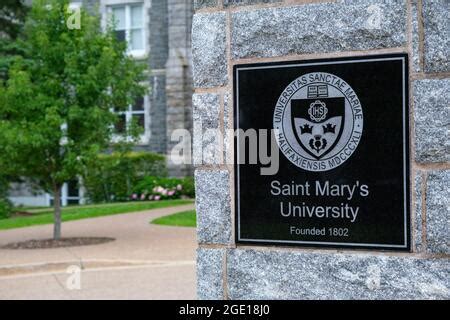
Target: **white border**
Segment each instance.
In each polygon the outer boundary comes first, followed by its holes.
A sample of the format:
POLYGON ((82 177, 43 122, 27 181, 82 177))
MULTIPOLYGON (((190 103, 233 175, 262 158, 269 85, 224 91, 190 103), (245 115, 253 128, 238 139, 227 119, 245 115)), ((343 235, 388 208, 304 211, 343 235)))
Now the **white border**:
MULTIPOLYGON (((268 243, 302 244, 343 246, 354 247, 367 247, 390 248, 407 248, 408 244, 407 225, 408 227, 407 216, 407 176, 406 142, 407 144, 405 132, 410 129, 406 127, 406 90, 405 67, 405 61, 406 57, 395 57, 391 58, 383 58, 348 60, 325 62, 304 63, 253 67, 245 67, 241 68, 237 65, 235 70, 236 86, 236 128, 239 124, 239 71, 244 70, 272 69, 277 68, 286 68, 304 66, 326 65, 335 64, 353 63, 402 60, 402 77, 403 91, 402 95, 403 103, 403 158, 404 202, 404 245, 386 244, 355 243, 335 242, 306 241, 284 240, 244 239, 240 237, 240 168, 238 163, 236 163, 237 171, 237 177, 236 181, 237 185, 237 203, 238 201, 237 212, 238 219, 237 228, 237 240, 242 241, 268 243)), ((237 159, 240 159, 239 146, 236 147, 237 159)), ((237 130, 237 141, 239 141, 239 130, 237 130)))

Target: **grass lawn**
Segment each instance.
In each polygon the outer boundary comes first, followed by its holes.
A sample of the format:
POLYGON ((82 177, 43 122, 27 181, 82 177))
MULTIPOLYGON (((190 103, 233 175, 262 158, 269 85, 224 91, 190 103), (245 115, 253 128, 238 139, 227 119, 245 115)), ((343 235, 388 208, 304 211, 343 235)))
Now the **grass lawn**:
POLYGON ((157 218, 151 221, 152 224, 161 225, 171 226, 192 227, 196 227, 196 214, 195 210, 189 210, 191 211, 186 211, 163 217, 157 218))
MULTIPOLYGON (((132 202, 95 205, 65 207, 62 210, 62 222, 110 215, 143 211, 153 209, 169 207, 193 203, 193 200, 166 200, 162 201, 132 202)), ((30 216, 18 216, 5 219, 0 219, 0 230, 19 228, 36 225, 51 224, 53 223, 53 213, 51 208, 47 208, 46 211, 42 211, 42 209, 30 216)))

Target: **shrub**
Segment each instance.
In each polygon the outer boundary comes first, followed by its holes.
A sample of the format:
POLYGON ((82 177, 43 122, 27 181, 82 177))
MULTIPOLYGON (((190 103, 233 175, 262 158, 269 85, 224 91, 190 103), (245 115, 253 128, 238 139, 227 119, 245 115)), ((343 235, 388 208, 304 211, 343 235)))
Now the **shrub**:
POLYGON ((133 193, 129 196, 131 200, 154 200, 177 199, 184 197, 195 198, 194 181, 192 177, 180 178, 174 178, 151 176, 147 176, 140 180, 133 189, 133 193))
POLYGON ((192 177, 185 177, 182 181, 181 183, 183 187, 183 195, 184 195, 190 198, 195 198, 195 189, 194 178, 192 177))
POLYGON ((146 152, 130 152, 125 154, 116 153, 99 155, 97 161, 89 165, 83 178, 83 184, 86 189, 87 198, 92 202, 98 203, 100 202, 123 201, 129 200, 129 196, 132 192, 135 185, 145 176, 167 176, 165 157, 162 155, 146 152))
POLYGON ((0 199, 0 219, 4 219, 9 217, 12 211, 12 206, 10 202, 6 199, 0 199))
POLYGON ((7 177, 2 175, 0 175, 0 219, 8 218, 10 216, 12 209, 12 205, 8 199, 7 198, 9 186, 9 181, 7 177))

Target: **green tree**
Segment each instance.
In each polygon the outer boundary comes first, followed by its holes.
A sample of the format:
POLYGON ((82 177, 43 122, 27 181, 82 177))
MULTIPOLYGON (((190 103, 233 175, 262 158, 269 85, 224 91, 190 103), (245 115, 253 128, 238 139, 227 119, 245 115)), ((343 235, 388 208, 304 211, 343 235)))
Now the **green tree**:
POLYGON ((25 4, 23 0, 2 0, 0 3, 0 29, 3 33, 12 38, 16 38, 21 29, 22 24, 25 18, 28 8, 25 4))
MULTIPOLYGON (((22 36, 24 49, 23 58, 16 58, 9 71, 8 80, 0 85, 0 168, 7 167, 12 174, 28 178, 34 181, 44 190, 54 195, 54 239, 61 238, 61 214, 60 191, 63 183, 82 175, 86 164, 90 162, 101 152, 110 147, 110 143, 118 117, 113 111, 123 110, 139 96, 145 94, 145 88, 140 84, 144 76, 144 66, 137 63, 126 54, 126 44, 116 40, 111 26, 102 31, 99 16, 92 16, 82 9, 80 13, 80 29, 69 29, 67 22, 73 16, 73 12, 68 11, 68 0, 35 0, 26 21, 22 36)), ((134 125, 124 135, 136 139, 139 133, 134 125)))
POLYGON ((2 0, 0 3, 0 79, 6 79, 7 71, 14 57, 21 54, 21 47, 14 40, 16 39, 22 28, 28 9, 23 0, 2 0))

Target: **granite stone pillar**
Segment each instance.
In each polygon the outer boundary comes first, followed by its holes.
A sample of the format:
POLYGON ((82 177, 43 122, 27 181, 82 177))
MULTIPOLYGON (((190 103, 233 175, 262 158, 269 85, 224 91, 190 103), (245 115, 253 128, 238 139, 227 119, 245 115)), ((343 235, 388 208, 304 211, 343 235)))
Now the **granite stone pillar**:
POLYGON ((203 126, 225 130, 233 127, 233 66, 240 63, 250 63, 368 55, 388 53, 409 53, 410 128, 411 198, 411 227, 412 251, 407 253, 368 250, 288 248, 241 245, 235 243, 234 202, 234 169, 232 165, 212 161, 208 154, 223 143, 224 157, 233 152, 233 139, 203 141, 197 134, 194 138, 194 153, 203 153, 203 158, 211 161, 197 166, 195 175, 197 196, 198 234, 197 268, 198 282, 198 298, 203 299, 450 299, 450 188, 449 101, 450 81, 447 1, 261 1, 253 0, 231 1, 226 0, 204 1, 196 0, 193 24, 194 119, 202 119, 203 126))

